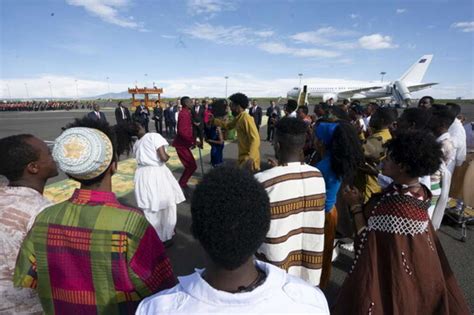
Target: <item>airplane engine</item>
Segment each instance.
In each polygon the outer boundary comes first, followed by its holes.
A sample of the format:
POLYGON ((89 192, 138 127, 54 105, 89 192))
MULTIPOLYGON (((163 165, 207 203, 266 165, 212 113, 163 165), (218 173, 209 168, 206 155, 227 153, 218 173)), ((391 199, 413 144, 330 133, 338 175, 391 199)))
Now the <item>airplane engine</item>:
POLYGON ((400 81, 395 81, 393 85, 393 88, 392 93, 395 98, 399 103, 404 102, 409 103, 412 97, 411 96, 410 92, 404 83, 400 81))
POLYGON ((292 90, 288 91, 287 96, 288 99, 295 99, 297 100, 300 94, 301 89, 297 87, 293 88, 292 90))
POLYGON ((324 94, 322 97, 323 102, 327 102, 328 100, 332 98, 335 104, 337 102, 338 98, 336 94, 324 94))

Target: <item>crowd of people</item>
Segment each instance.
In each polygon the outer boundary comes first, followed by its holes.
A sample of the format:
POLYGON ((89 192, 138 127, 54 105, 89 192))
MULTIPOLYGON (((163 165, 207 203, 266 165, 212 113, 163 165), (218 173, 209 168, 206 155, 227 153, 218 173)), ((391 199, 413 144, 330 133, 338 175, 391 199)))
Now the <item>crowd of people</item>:
POLYGON ((0 233, 3 245, 1 250, 0 309, 7 314, 43 312, 47 314, 276 313, 357 314, 471 314, 469 306, 454 276, 437 235, 447 205, 452 177, 466 161, 467 149, 473 142, 472 125, 463 124, 459 104, 438 104, 430 97, 421 98, 418 107, 405 109, 403 113, 371 103, 366 106, 345 100, 340 104, 299 105, 292 99, 283 104, 270 103, 266 111, 241 92, 227 98, 200 102, 184 96, 164 109, 158 104, 151 112, 143 103, 132 113, 120 102, 115 111, 116 125, 111 126, 97 104, 91 113, 65 126, 51 152, 43 141, 30 134, 15 135, 0 139, 0 173, 8 180, 0 189, 0 233), (187 276, 177 278, 164 248, 173 245, 177 215, 177 204, 190 202, 192 235, 200 244, 209 260, 205 267, 187 276), (322 290, 327 289, 330 279, 336 234, 352 240, 354 259, 334 304, 329 306, 322 290), (133 153, 138 165, 135 175, 135 197, 138 209, 120 204, 112 190, 112 176, 116 172, 119 155, 133 153), (42 196, 46 181, 58 174, 58 169, 80 184, 68 201, 53 205, 42 196), (204 141, 211 145, 211 169, 193 189, 187 183, 198 167, 191 149, 202 148, 204 141), (274 148, 275 157, 262 162, 260 133, 264 112, 267 117, 266 139, 274 148), (184 168, 178 181, 167 167, 169 143, 170 139, 184 168), (225 139, 236 139, 238 148, 237 165, 226 164, 223 157, 225 139), (175 126, 165 119, 176 107, 175 126), (148 130, 150 121, 155 123, 156 133, 148 130))
POLYGON ((64 110, 93 109, 93 102, 66 101, 5 101, 2 103, 0 103, 0 111, 4 112, 9 111, 9 112, 26 111, 47 111, 64 110))

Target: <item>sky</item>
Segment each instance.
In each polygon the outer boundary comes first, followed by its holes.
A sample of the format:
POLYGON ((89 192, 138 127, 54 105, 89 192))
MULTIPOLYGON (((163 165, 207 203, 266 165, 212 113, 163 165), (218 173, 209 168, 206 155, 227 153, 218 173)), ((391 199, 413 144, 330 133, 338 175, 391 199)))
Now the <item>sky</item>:
POLYGON ((441 1, 437 0, 412 1, 272 0, 56 0, 0 0, 1 31, 0 98, 55 97, 81 98, 112 92, 121 92, 136 85, 150 87, 154 84, 164 89, 164 98, 187 95, 194 97, 224 97, 227 89, 228 95, 240 91, 250 96, 285 96, 287 91, 299 84, 299 80, 308 85, 336 80, 356 80, 373 81, 381 79, 380 72, 387 72, 383 80, 396 80, 423 54, 435 54, 423 82, 439 82, 439 85, 418 93, 432 95, 437 98, 474 98, 474 0, 441 1))

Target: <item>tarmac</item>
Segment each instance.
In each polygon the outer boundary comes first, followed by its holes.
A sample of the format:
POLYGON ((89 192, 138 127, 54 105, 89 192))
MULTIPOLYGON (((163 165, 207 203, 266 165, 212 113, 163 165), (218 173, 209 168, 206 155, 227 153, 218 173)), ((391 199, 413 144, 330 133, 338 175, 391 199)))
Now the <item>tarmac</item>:
MULTIPOLYGON (((0 112, 0 138, 10 135, 24 133, 30 133, 44 140, 54 140, 61 132, 61 128, 74 119, 82 117, 86 112, 81 109, 76 111, 38 112, 0 112)), ((448 224, 445 220, 438 234, 455 276, 464 292, 470 306, 474 310, 474 232, 472 226, 468 226, 467 241, 463 242, 459 241, 461 232, 459 227, 448 224)), ((190 231, 191 218, 189 201, 178 205, 178 220, 174 245, 167 249, 167 253, 171 260, 175 272, 179 277, 193 272, 195 268, 202 268, 206 266, 207 257, 199 244, 193 237, 190 231)), ((129 205, 136 206, 133 190, 133 183, 130 187, 133 176, 133 160, 123 156, 119 165, 119 174, 114 181, 114 187, 118 187, 121 191, 117 193, 121 202, 129 205)), ((325 291, 330 306, 334 301, 352 262, 352 253, 341 249, 337 258, 333 263, 333 270, 329 287, 325 291)), ((73 186, 63 173, 58 176, 49 180, 47 188, 60 199, 67 197, 73 186)), ((235 162, 237 155, 237 143, 227 143, 224 150, 224 160, 230 163, 235 162)), ((273 149, 269 142, 261 141, 261 160, 264 161, 273 156, 273 149)), ((203 152, 203 173, 207 172, 211 167, 207 148, 203 152)), ((474 120, 474 106, 464 106, 463 113, 470 121, 474 120)), ((176 178, 180 177, 181 167, 175 161, 169 166, 176 178)), ((110 123, 115 124, 114 113, 110 110, 105 110, 106 116, 110 123)), ((191 183, 196 183, 202 175, 198 160, 198 169, 191 183)), ((260 132, 262 140, 266 138, 266 127, 261 127, 260 132)), ((150 130, 154 132, 154 126, 150 122, 150 130)), ((194 154, 197 159, 199 155, 196 148, 194 154)), ((170 147, 172 157, 174 152, 170 147)))

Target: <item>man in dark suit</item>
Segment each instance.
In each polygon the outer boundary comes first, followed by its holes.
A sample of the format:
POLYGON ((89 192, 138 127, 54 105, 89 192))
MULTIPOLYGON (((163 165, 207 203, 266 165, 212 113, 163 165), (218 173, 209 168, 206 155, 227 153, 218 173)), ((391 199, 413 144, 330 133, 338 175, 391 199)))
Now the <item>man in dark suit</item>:
POLYGON ((175 134, 176 119, 175 114, 175 108, 171 102, 167 105, 167 107, 163 113, 168 138, 169 137, 173 137, 175 134))
POLYGON ((134 116, 135 114, 135 119, 143 126, 146 132, 150 131, 149 130, 148 126, 150 113, 148 109, 145 105, 144 100, 141 100, 140 102, 140 106, 137 107, 134 116))
POLYGON ((272 141, 274 136, 275 125, 281 117, 281 111, 280 106, 276 105, 275 101, 271 101, 269 106, 271 107, 267 108, 266 115, 268 117, 267 130, 267 141, 272 141))
POLYGON ((154 121, 156 132, 162 134, 163 130, 162 131, 163 114, 163 110, 161 107, 159 102, 157 100, 155 103, 155 107, 153 110, 153 118, 152 118, 154 121))
POLYGON ((107 120, 104 113, 100 111, 100 107, 98 104, 94 103, 93 106, 93 111, 87 114, 87 117, 93 120, 100 120, 104 122, 107 122, 107 120))
POLYGON ((250 116, 252 116, 256 125, 258 131, 260 128, 260 127, 262 120, 262 111, 261 107, 259 107, 256 100, 254 100, 253 99, 251 109, 250 107, 249 112, 250 116))
POLYGON ((204 99, 201 106, 198 102, 195 106, 194 105, 191 111, 192 116, 193 128, 193 133, 194 137, 198 137, 200 141, 200 143, 203 143, 204 133, 204 118, 205 106, 208 102, 204 99))
POLYGON ((119 101, 117 105, 118 105, 116 109, 115 110, 115 116, 117 124, 120 124, 127 123, 131 122, 131 118, 129 110, 124 106, 123 105, 122 101, 119 101))

